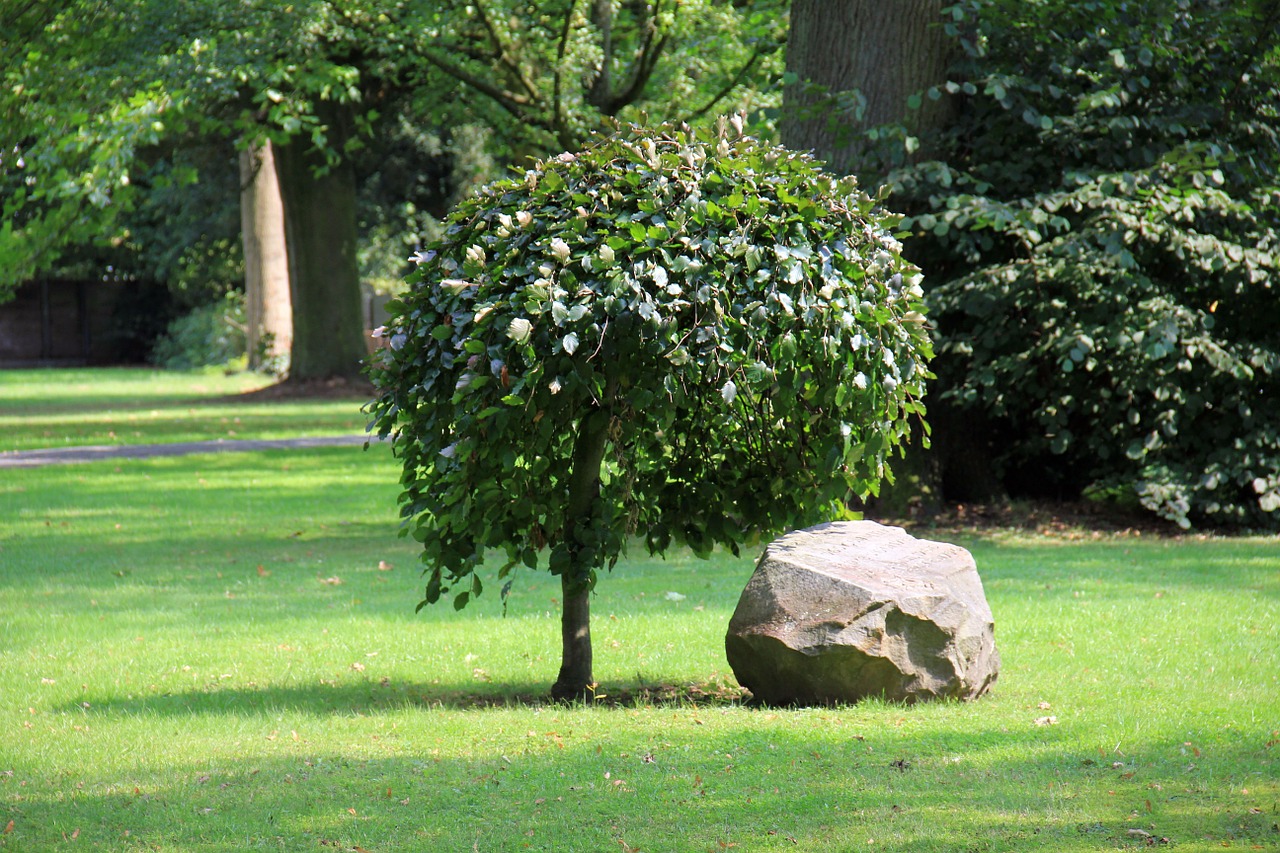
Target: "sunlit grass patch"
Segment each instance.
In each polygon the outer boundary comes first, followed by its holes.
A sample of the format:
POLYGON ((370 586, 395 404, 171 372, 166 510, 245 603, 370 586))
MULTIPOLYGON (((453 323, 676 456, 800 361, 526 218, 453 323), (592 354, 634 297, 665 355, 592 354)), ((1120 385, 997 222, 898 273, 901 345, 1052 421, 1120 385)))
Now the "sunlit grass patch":
POLYGON ((256 374, 240 373, 160 371, 136 368, 0 371, 0 452, 65 446, 137 444, 218 439, 276 439, 363 432, 366 418, 359 410, 364 401, 359 391, 333 399, 266 400, 252 394, 271 384, 272 379, 256 374))
POLYGON ((599 702, 559 706, 544 699, 558 666, 558 583, 543 573, 519 574, 504 618, 495 585, 461 614, 446 605, 412 613, 422 591, 415 542, 396 536, 397 467, 385 447, 137 460, 5 472, 0 496, 0 850, 54 850, 71 841, 99 850, 367 849, 371 850, 955 850, 1276 849, 1280 781, 1280 562, 1275 539, 1174 540, 1127 537, 1072 543, 1033 538, 969 539, 994 612, 1004 668, 992 694, 974 703, 805 709, 748 708, 724 660, 723 633, 754 558, 631 555, 602 580, 592 606, 599 702))

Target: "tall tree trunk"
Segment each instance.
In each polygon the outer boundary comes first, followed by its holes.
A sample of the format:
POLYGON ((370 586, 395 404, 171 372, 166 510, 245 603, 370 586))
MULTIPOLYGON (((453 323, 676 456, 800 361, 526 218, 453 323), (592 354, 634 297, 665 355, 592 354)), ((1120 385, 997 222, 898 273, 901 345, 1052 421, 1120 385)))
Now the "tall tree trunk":
POLYGON ((941 13, 944 0, 842 0, 793 0, 786 58, 787 69, 798 81, 785 87, 781 137, 786 147, 813 151, 837 173, 866 175, 865 146, 853 136, 859 130, 893 122, 903 122, 910 132, 918 133, 947 124, 953 100, 945 96, 936 101, 924 96, 919 109, 909 110, 907 99, 945 81, 955 44, 943 31, 941 13), (862 116, 836 110, 832 97, 855 90, 866 100, 862 116))
MULTIPOLYGON (((306 136, 299 136, 274 151, 285 217, 292 302, 293 332, 290 379, 300 380, 358 376, 366 352, 357 260, 356 180, 353 165, 346 156, 332 166, 306 136)), ((320 101, 316 112, 327 129, 328 145, 341 153, 353 125, 350 106, 320 101)))
POLYGON ((247 329, 250 368, 261 368, 264 359, 273 359, 289 354, 292 343, 292 312, 284 215, 271 142, 266 142, 242 151, 240 155, 242 239, 245 265, 247 329))
MULTIPOLYGON (((930 135, 947 127, 956 107, 956 99, 945 94, 935 101, 925 94, 930 87, 943 84, 959 46, 943 29, 942 0, 843 0, 793 0, 786 63, 796 82, 785 88, 781 138, 788 147, 811 150, 837 173, 858 175, 873 190, 884 177, 886 161, 861 139, 861 131, 883 124, 900 124, 919 138, 922 146, 912 157, 916 161, 940 154, 929 148, 930 135), (835 95, 856 91, 865 101, 860 115, 835 109, 835 95), (916 110, 908 103, 912 95, 923 96, 916 110)), ((941 471, 948 467, 946 457, 926 449, 924 431, 918 425, 913 429, 905 459, 894 465, 896 484, 883 483, 879 497, 869 503, 871 511, 897 516, 935 509, 943 498, 941 471)), ((971 433, 948 421, 934 424, 938 451, 965 454, 970 465, 990 470, 990 460, 974 443, 957 440, 971 433)))
POLYGON ((583 553, 577 540, 576 529, 579 524, 590 520, 599 494, 601 469, 607 446, 610 416, 606 410, 596 410, 583 418, 575 442, 569 481, 569 492, 563 541, 568 545, 571 555, 570 565, 561 577, 563 602, 561 622, 562 662, 558 677, 551 690, 553 698, 560 700, 584 698, 594 686, 592 651, 589 619, 591 587, 590 578, 592 555, 583 553))

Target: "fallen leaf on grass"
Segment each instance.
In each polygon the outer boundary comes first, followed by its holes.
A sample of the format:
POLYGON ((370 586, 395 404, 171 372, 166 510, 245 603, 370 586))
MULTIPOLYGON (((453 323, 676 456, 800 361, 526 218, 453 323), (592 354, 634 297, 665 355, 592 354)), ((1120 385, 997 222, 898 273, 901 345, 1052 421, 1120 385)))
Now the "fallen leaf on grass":
POLYGON ((335 576, 334 577, 324 578, 319 579, 320 583, 327 585, 332 585, 334 586, 342 584, 342 580, 335 576))
POLYGON ((1047 726, 1056 725, 1058 722, 1056 716, 1048 716, 1037 718, 1034 722, 1035 725, 1040 726, 1047 726))
POLYGON ((15 824, 15 820, 10 820, 3 831, 3 834, 9 834, 13 832, 15 824))
POLYGON ((263 565, 259 564, 256 569, 258 576, 262 577, 266 577, 270 576, 271 572, 265 569, 263 565))

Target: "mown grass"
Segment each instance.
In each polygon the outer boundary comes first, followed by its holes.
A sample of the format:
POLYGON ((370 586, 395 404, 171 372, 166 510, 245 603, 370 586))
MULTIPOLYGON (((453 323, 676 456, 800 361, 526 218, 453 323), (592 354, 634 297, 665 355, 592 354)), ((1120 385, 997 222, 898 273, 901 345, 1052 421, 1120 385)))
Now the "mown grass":
POLYGON ((365 400, 359 392, 324 400, 310 399, 269 400, 252 394, 272 383, 270 378, 251 373, 228 374, 212 371, 175 372, 138 368, 108 369, 41 369, 0 371, 0 452, 82 445, 107 445, 161 443, 213 439, 274 439, 362 432, 366 421, 359 408, 365 400))
POLYGON ((518 578, 505 619, 493 589, 461 614, 446 606, 412 613, 420 588, 413 541, 396 538, 396 465, 384 447, 135 460, 2 472, 0 497, 0 849, 191 850, 281 849, 547 851, 963 850, 1276 849, 1280 841, 1280 560, 1275 539, 1177 540, 1123 537, 1081 542, 1011 536, 963 540, 976 556, 996 619, 1004 670, 992 694, 974 703, 905 707, 875 703, 831 710, 745 707, 722 655, 724 630, 753 559, 628 558, 602 582, 594 604, 595 670, 606 698, 594 705, 560 706, 541 699, 557 668, 557 584, 531 571, 518 578))

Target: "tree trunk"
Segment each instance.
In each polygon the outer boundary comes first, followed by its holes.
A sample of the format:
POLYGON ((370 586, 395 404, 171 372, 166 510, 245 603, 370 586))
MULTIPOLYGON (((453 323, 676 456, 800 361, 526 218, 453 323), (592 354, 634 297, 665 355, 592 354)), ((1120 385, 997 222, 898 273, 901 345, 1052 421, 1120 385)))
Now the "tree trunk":
POLYGON ((784 90, 785 106, 780 130, 783 143, 792 149, 811 150, 837 173, 867 176, 866 147, 854 136, 858 131, 886 123, 904 123, 912 134, 946 125, 953 107, 951 99, 945 96, 935 101, 924 95, 919 109, 909 110, 908 97, 945 82, 955 44, 942 30, 942 0, 847 0, 838 3, 825 0, 793 0, 786 58, 787 70, 798 79, 784 90), (840 111, 831 98, 857 90, 865 100, 863 112, 840 111))
POLYGON ((245 292, 249 365, 253 370, 262 367, 264 362, 288 355, 292 344, 292 312, 284 215, 271 142, 243 150, 240 155, 242 240, 245 265, 245 292))
MULTIPOLYGON (((284 207, 292 304, 293 332, 290 379, 302 381, 335 377, 350 378, 358 376, 365 353, 364 326, 357 261, 356 181, 353 165, 347 157, 332 166, 305 135, 275 149, 276 168, 284 207)), ((326 129, 329 148, 342 153, 353 123, 350 106, 320 101, 316 111, 326 129)))
MULTIPOLYGON (((902 124, 923 146, 914 152, 912 160, 930 159, 938 153, 929 147, 931 134, 944 129, 951 121, 956 99, 945 94, 935 101, 925 94, 930 87, 943 84, 959 45, 943 30, 942 0, 847 0, 838 3, 821 0, 793 0, 786 58, 787 70, 798 79, 785 89, 781 133, 783 143, 792 148, 811 151, 837 173, 858 175, 872 192, 885 175, 888 162, 860 137, 862 131, 879 125, 902 124), (864 100, 861 113, 838 109, 838 95, 856 91, 864 100), (912 110, 908 102, 912 95, 921 95, 920 105, 912 110)), ((937 509, 943 496, 938 472, 942 461, 924 446, 924 437, 919 426, 913 428, 905 459, 893 466, 898 475, 895 485, 882 483, 880 496, 867 504, 872 513, 902 514, 937 509)))
POLYGON ((589 617, 594 555, 581 549, 576 535, 578 524, 590 522, 599 493, 601 468, 607 447, 610 417, 607 411, 596 410, 583 417, 575 443, 570 475, 563 539, 570 549, 571 563, 561 577, 563 599, 561 624, 562 662, 558 677, 551 691, 553 698, 561 700, 586 698, 594 687, 589 617))

